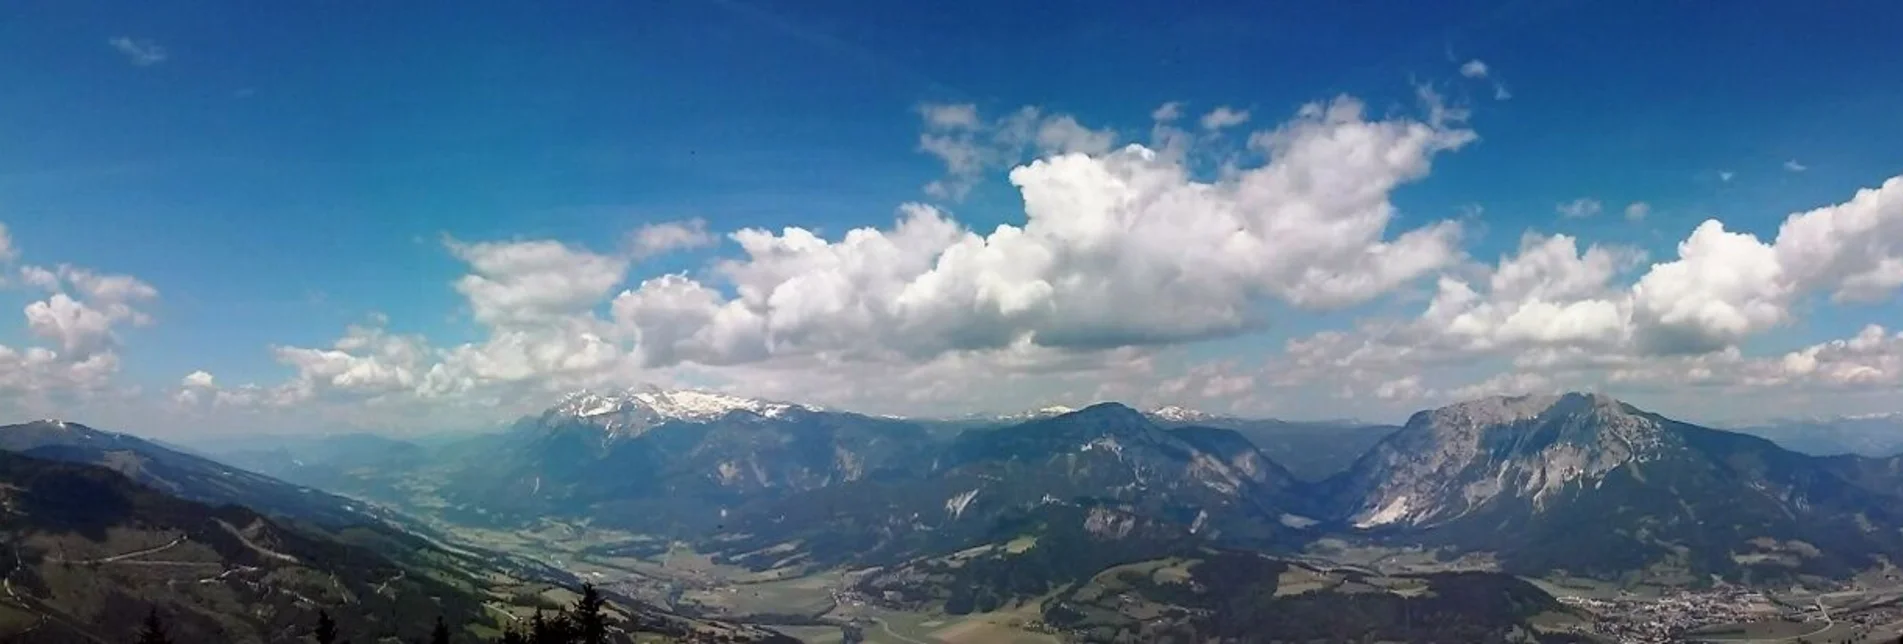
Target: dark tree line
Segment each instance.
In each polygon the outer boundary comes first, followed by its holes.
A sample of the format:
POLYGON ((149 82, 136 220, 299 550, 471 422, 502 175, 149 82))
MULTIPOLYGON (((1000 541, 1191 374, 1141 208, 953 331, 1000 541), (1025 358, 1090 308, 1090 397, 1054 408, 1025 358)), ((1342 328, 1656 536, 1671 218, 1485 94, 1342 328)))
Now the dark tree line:
MULTIPOLYGON (((524 628, 509 628, 494 643, 499 644, 606 644, 610 642, 609 605, 604 596, 591 584, 584 584, 580 590, 580 597, 570 606, 550 612, 538 611, 524 628)), ((321 609, 309 634, 317 644, 349 644, 348 640, 339 640, 337 623, 327 611, 321 609)), ((136 644, 173 644, 155 608, 145 617, 136 644)), ((448 624, 438 615, 430 631, 427 644, 451 644, 456 641, 448 624)), ((629 630, 640 630, 643 625, 637 616, 635 623, 627 625, 629 630)), ((665 634, 684 636, 689 634, 682 632, 665 634)))

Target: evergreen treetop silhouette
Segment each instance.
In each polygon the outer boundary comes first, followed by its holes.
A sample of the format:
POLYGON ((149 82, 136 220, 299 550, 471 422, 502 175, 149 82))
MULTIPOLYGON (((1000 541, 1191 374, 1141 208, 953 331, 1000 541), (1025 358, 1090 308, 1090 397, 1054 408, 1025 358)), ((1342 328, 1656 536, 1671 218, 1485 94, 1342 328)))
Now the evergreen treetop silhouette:
POLYGON ((337 644, 337 627, 333 618, 324 610, 320 610, 316 627, 314 628, 313 635, 318 644, 337 644))
POLYGON ((143 622, 137 644, 171 644, 171 640, 167 636, 162 623, 156 612, 156 607, 149 611, 143 622))
POLYGON ((603 611, 606 602, 592 584, 585 583, 582 588, 582 594, 573 608, 575 625, 580 644, 606 644, 607 640, 606 616, 603 611))

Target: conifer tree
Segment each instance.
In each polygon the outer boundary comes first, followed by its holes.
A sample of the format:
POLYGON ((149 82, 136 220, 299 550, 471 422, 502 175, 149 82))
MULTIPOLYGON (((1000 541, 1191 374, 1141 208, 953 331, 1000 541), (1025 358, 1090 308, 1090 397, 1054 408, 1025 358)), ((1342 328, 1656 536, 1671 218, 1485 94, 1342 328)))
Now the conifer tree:
POLYGON ((605 602, 597 589, 591 584, 583 584, 582 595, 577 601, 573 610, 575 628, 581 644, 607 644, 606 616, 604 612, 605 602))
POLYGON ((156 608, 152 608, 148 613, 143 623, 137 644, 172 644, 167 636, 162 623, 156 612, 156 608))
POLYGON ((318 644, 335 644, 337 640, 337 629, 335 621, 329 616, 327 611, 320 610, 317 623, 313 631, 313 635, 318 644))

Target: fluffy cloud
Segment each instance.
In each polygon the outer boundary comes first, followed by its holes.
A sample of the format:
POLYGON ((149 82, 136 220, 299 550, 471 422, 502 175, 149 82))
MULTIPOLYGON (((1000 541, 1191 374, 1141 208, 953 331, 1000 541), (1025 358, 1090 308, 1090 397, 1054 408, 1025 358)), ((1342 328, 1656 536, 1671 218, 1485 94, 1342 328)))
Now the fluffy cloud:
POLYGON ((1180 376, 1165 379, 1151 387, 1146 383, 1134 395, 1106 396, 1151 406, 1169 404, 1186 406, 1200 409, 1222 411, 1225 406, 1228 411, 1260 410, 1269 404, 1254 394, 1260 386, 1260 376, 1242 368, 1235 360, 1190 365, 1180 376))
POLYGON ((169 56, 168 52, 156 43, 147 39, 126 37, 122 36, 109 39, 108 44, 125 56, 133 65, 142 67, 154 65, 165 61, 169 56))
POLYGON ((1637 260, 1636 252, 1592 246, 1580 254, 1573 238, 1562 235, 1547 237, 1530 235, 1523 239, 1518 255, 1503 259, 1491 275, 1484 297, 1460 280, 1442 278, 1438 293, 1423 316, 1424 322, 1459 340, 1461 346, 1479 350, 1521 346, 1555 344, 1613 345, 1621 342, 1628 331, 1628 306, 1616 298, 1608 284, 1615 274, 1637 260))
POLYGON ((1047 115, 1035 107, 1024 107, 992 121, 982 120, 976 106, 968 104, 929 104, 919 108, 926 130, 920 135, 918 150, 939 158, 946 165, 946 176, 927 184, 925 191, 934 198, 962 200, 985 173, 1017 164, 1029 155, 1076 152, 1101 155, 1116 143, 1116 134, 1108 130, 1094 130, 1084 127, 1073 117, 1061 114, 1047 115))
POLYGON ((709 247, 717 243, 718 239, 707 230, 705 220, 698 218, 686 220, 644 224, 629 235, 628 243, 632 256, 637 260, 675 251, 709 247))
POLYGON ((935 104, 920 106, 920 112, 928 126, 933 129, 977 129, 980 124, 976 106, 971 104, 935 104))
POLYGON ((367 397, 411 390, 417 386, 430 357, 427 341, 419 336, 395 335, 375 326, 352 326, 329 350, 292 347, 277 347, 272 351, 279 362, 293 368, 296 373, 286 392, 292 399, 305 399, 328 392, 367 397))
POLYGON ((1215 131, 1243 124, 1249 120, 1251 114, 1246 110, 1239 110, 1226 106, 1220 106, 1203 116, 1200 120, 1200 125, 1206 130, 1215 131))
POLYGON ((541 323, 571 315, 597 305, 623 278, 628 266, 628 259, 589 252, 557 242, 544 241, 465 243, 451 241, 448 245, 453 254, 469 264, 472 272, 455 282, 455 289, 467 298, 473 315, 481 323, 497 326, 541 323))
POLYGON ((1792 290, 1772 248, 1748 234, 1728 232, 1717 220, 1707 220, 1678 246, 1680 260, 1656 265, 1633 286, 1634 320, 1641 328, 1641 348, 1658 353, 1702 353, 1717 350, 1784 322, 1788 317, 1787 307, 1792 290))
POLYGON ((434 347, 424 337, 391 333, 382 321, 352 327, 330 347, 274 347, 273 354, 293 375, 281 385, 222 387, 210 381, 181 384, 180 396, 234 408, 313 404, 330 416, 448 407, 511 408, 511 401, 544 399, 560 388, 680 380, 811 401, 897 411, 968 405, 974 392, 990 391, 997 401, 1027 398, 1082 403, 1097 399, 1267 406, 1248 392, 1260 380, 1236 366, 1188 366, 1167 377, 1155 371, 1156 352, 1187 341, 1242 333, 1262 326, 1266 304, 1325 309, 1359 304, 1406 286, 1460 260, 1459 225, 1447 221, 1393 231, 1392 190, 1428 174, 1433 157, 1474 140, 1454 113, 1429 104, 1430 119, 1368 119, 1360 102, 1346 98, 1304 107, 1286 124, 1248 136, 1250 149, 1266 161, 1207 180, 1194 177, 1179 159, 1137 144, 1111 149, 1111 138, 1072 119, 1027 109, 988 123, 964 107, 926 108, 926 129, 954 148, 970 143, 973 157, 951 156, 949 168, 986 168, 1019 152, 984 146, 1018 147, 1042 156, 1007 173, 1026 203, 1025 220, 980 234, 930 204, 904 204, 892 226, 860 228, 831 239, 802 228, 738 230, 728 235, 740 254, 714 262, 705 273, 648 277, 603 303, 625 277, 633 256, 697 240, 701 225, 660 225, 632 233, 626 255, 605 255, 548 239, 446 244, 470 270, 453 284, 488 337, 456 346, 434 347))
POLYGON ((632 233, 630 256, 607 255, 549 240, 469 243, 450 241, 447 250, 468 264, 469 272, 453 284, 466 299, 475 322, 489 333, 483 340, 446 347, 433 346, 424 335, 390 333, 382 316, 349 328, 329 347, 274 346, 274 358, 294 372, 288 381, 274 386, 249 385, 216 391, 220 404, 250 407, 311 403, 330 406, 332 412, 361 402, 375 406, 406 406, 412 411, 429 406, 460 407, 542 396, 556 389, 595 385, 634 363, 615 326, 595 313, 625 276, 632 256, 679 244, 700 226, 680 222, 647 226, 632 233))
POLYGON ((113 321, 102 312, 84 305, 63 293, 55 293, 46 300, 31 303, 25 309, 28 328, 34 335, 57 342, 63 352, 78 355, 89 355, 105 347, 109 340, 113 321))
MULTIPOLYGON (((17 267, 18 284, 45 292, 45 298, 30 302, 22 309, 28 334, 52 346, 0 346, 0 399, 22 408, 51 409, 57 399, 86 399, 110 392, 120 365, 118 328, 124 325, 143 326, 153 321, 142 308, 158 298, 158 290, 130 275, 102 274, 85 268, 62 264, 51 268, 29 264, 17 267)), ((21 257, 4 225, 0 223, 0 264, 10 264, 21 257)), ((0 282, 0 286, 11 285, 9 280, 0 282)))
POLYGON ((1381 383, 1372 391, 1375 397, 1382 400, 1397 401, 1408 401, 1420 399, 1433 393, 1423 386, 1421 377, 1417 374, 1397 378, 1381 383))
POLYGON ((0 344, 0 399, 16 405, 24 398, 30 405, 42 403, 48 397, 92 394, 106 390, 119 368, 118 356, 107 351, 76 360, 63 356, 59 352, 41 347, 15 348, 0 344))
POLYGON ((151 323, 150 316, 135 307, 156 299, 158 292, 148 284, 128 275, 102 275, 87 269, 64 265, 52 269, 35 266, 21 267, 22 282, 50 292, 46 299, 28 304, 24 310, 29 332, 39 337, 55 342, 72 359, 83 359, 114 347, 117 341, 113 329, 124 322, 140 326, 151 323))
POLYGON ((1555 392, 1559 389, 1548 377, 1537 373, 1523 372, 1506 372, 1488 378, 1484 380, 1457 388, 1450 392, 1453 398, 1464 400, 1489 396, 1534 394, 1555 392))
MULTIPOLYGON (((1819 344, 1785 354, 1775 362, 1776 372, 1790 380, 1799 380, 1828 387, 1857 387, 1880 386, 1894 387, 1903 384, 1903 333, 1891 333, 1881 326, 1872 324, 1865 327, 1854 337, 1819 344)), ((1770 371, 1771 361, 1760 361, 1756 372, 1770 371)))
POLYGON ((1624 215, 1627 220, 1636 222, 1644 220, 1651 213, 1651 206, 1645 202, 1633 202, 1624 208, 1624 215))
POLYGON ((184 387, 201 389, 215 387, 215 380, 211 373, 201 370, 197 370, 182 378, 180 385, 184 387))
POLYGON ((1859 190, 1848 202, 1793 215, 1780 226, 1776 243, 1776 262, 1798 286, 1828 290, 1835 301, 1872 302, 1886 298, 1903 284, 1903 176, 1891 178, 1876 188, 1859 190))
POLYGON ((794 227, 779 233, 747 229, 731 235, 747 257, 718 263, 714 272, 732 286, 734 298, 681 275, 650 281, 616 298, 617 321, 641 340, 648 360, 684 359, 717 364, 791 355, 927 358, 951 351, 1001 348, 1023 342, 1062 350, 1164 344, 1239 333, 1262 324, 1257 305, 1274 299, 1310 309, 1359 304, 1456 261, 1459 226, 1447 221, 1389 235, 1394 209, 1387 197, 1396 186, 1426 175, 1433 155, 1471 142, 1473 133, 1450 123, 1365 119, 1361 103, 1347 98, 1304 107, 1292 121, 1251 138, 1268 162, 1213 182, 1200 181, 1151 149, 1134 145, 1099 155, 1076 152, 1047 156, 1009 173, 1026 202, 1026 225, 1002 225, 986 236, 970 230, 928 205, 908 205, 891 229, 856 229, 834 242, 794 227))
MULTIPOLYGON (((1841 301, 1873 302, 1891 297, 1903 281, 1903 178, 1891 178, 1878 187, 1860 190, 1847 202, 1787 216, 1771 243, 1727 228, 1717 219, 1701 223, 1677 246, 1676 257, 1647 266, 1628 283, 1620 277, 1641 263, 1637 251, 1593 245, 1581 250, 1571 237, 1527 235, 1517 252, 1494 265, 1445 273, 1420 316, 1409 320, 1366 320, 1351 331, 1327 331, 1292 340, 1271 368, 1282 375, 1284 385, 1299 382, 1335 383, 1348 390, 1379 397, 1391 373, 1451 374, 1491 360, 1506 360, 1518 370, 1446 392, 1455 398, 1519 387, 1524 391, 1617 384, 1791 388, 1865 386, 1895 382, 1898 340, 1875 326, 1852 339, 1825 343, 1779 357, 1749 358, 1738 347, 1743 342, 1793 320, 1799 302, 1821 293, 1841 301)), ((1404 390, 1398 383, 1385 389, 1392 395, 1404 390)))
POLYGON ((1171 101, 1163 104, 1154 110, 1151 115, 1152 119, 1158 122, 1171 122, 1181 117, 1183 105, 1181 101, 1171 101))
POLYGON ((203 370, 198 370, 192 372, 181 379, 172 399, 180 405, 189 407, 199 405, 210 396, 215 396, 218 390, 214 377, 210 373, 203 370))
POLYGON ((1800 173, 1806 171, 1809 167, 1793 159, 1784 162, 1782 166, 1787 172, 1800 173))
POLYGON ((1472 79, 1485 79, 1488 75, 1489 69, 1486 63, 1477 59, 1473 59, 1468 61, 1460 66, 1460 74, 1464 77, 1472 79))
POLYGON ((1598 200, 1589 198, 1580 198, 1569 202, 1558 204, 1555 209, 1562 216, 1568 218, 1585 218, 1600 214, 1603 205, 1598 200))

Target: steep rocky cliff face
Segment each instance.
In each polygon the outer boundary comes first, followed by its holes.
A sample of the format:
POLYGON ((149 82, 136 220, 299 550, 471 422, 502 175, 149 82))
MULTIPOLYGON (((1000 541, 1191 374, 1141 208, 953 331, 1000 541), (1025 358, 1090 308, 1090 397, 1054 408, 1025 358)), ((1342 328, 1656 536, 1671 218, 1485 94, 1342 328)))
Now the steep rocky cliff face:
POLYGON ((1785 577, 1802 572, 1840 574, 1903 553, 1897 492, 1848 481, 1842 465, 1784 450, 1763 439, 1680 423, 1600 395, 1576 394, 1553 396, 1495 397, 1421 412, 1327 485, 1334 519, 1365 533, 1500 553, 1506 565, 1526 572, 1567 571, 1607 575, 1660 566, 1682 574, 1764 579, 1785 577))

